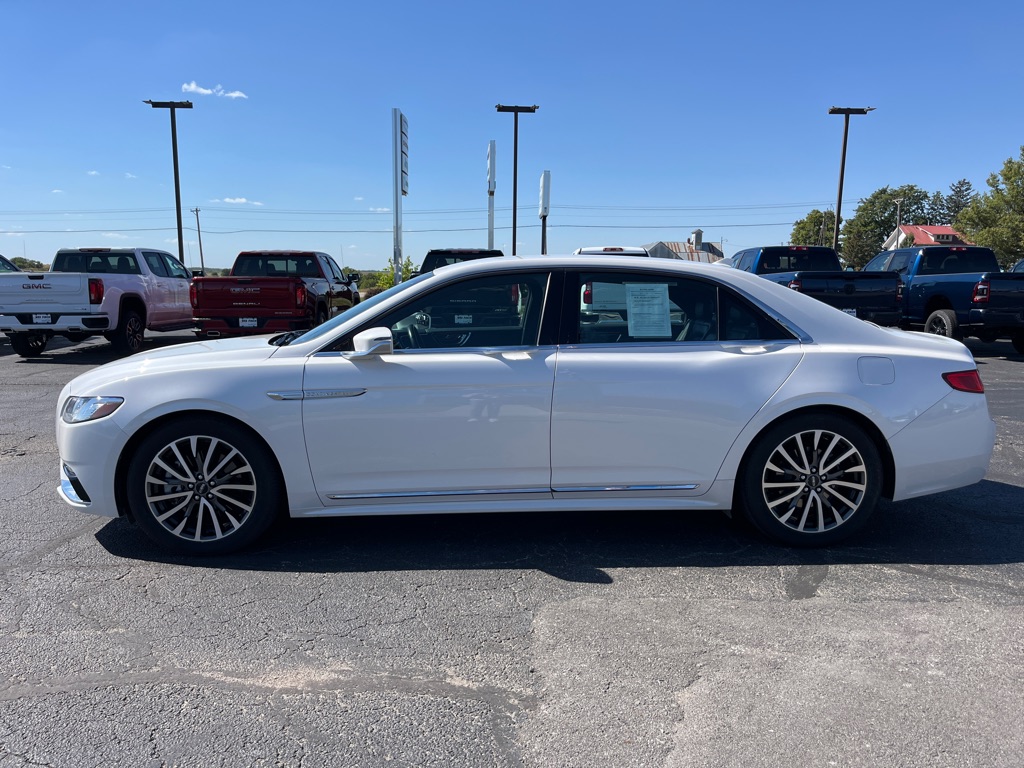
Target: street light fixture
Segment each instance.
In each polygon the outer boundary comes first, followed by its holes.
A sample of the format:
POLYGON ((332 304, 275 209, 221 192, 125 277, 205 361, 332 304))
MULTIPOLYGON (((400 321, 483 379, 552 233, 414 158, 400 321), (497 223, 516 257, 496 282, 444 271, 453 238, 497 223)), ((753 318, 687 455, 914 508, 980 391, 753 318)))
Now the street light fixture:
POLYGON ((514 141, 513 164, 513 196, 512 219, 512 255, 516 255, 517 204, 517 176, 518 154, 518 121, 520 113, 535 113, 539 107, 537 105, 527 106, 509 106, 498 104, 495 109, 499 112, 514 113, 514 141))
POLYGON ((834 233, 833 238, 833 249, 838 250, 838 243, 841 220, 841 209, 848 134, 850 115, 865 115, 876 108, 872 107, 862 108, 842 108, 833 106, 829 109, 828 114, 844 114, 844 129, 838 191, 834 233))
POLYGON ((194 107, 190 101, 168 102, 158 102, 150 100, 143 101, 155 108, 164 108, 170 110, 170 119, 175 193, 179 258, 181 265, 185 265, 182 220, 177 145, 175 112, 177 108, 190 109, 194 107))

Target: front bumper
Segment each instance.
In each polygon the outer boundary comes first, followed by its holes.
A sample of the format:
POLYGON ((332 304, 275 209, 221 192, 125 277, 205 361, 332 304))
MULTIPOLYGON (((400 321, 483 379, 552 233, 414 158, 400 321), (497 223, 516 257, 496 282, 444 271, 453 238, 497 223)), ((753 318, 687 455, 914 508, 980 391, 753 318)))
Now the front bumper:
POLYGON ((110 417, 77 424, 67 424, 57 416, 57 444, 59 455, 60 483, 57 494, 69 505, 83 512, 113 518, 119 516, 115 495, 115 474, 118 461, 128 437, 110 417))

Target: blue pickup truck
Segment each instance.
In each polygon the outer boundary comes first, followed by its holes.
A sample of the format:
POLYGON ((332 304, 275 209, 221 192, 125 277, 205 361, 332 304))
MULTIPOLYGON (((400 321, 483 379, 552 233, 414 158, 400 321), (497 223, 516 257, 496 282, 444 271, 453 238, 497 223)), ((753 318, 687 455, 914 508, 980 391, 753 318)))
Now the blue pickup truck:
POLYGON ((900 275, 903 282, 902 315, 900 326, 960 339, 966 336, 973 336, 987 342, 1000 338, 1010 338, 1017 352, 1024 355, 1024 272, 1001 272, 995 253, 991 249, 975 246, 951 246, 939 245, 902 248, 878 254, 864 268, 865 272, 891 271, 900 275))
POLYGON ((742 250, 733 256, 731 267, 754 273, 797 291, 805 293, 846 313, 879 325, 891 326, 899 324, 901 317, 899 290, 901 286, 900 278, 894 273, 877 272, 873 274, 844 270, 837 253, 829 246, 767 246, 742 250))

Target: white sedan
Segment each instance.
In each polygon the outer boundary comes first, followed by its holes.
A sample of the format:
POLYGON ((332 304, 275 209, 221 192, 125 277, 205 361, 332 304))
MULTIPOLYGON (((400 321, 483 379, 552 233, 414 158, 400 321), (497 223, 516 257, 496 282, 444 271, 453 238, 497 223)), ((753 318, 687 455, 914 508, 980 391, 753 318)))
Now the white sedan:
POLYGON ((984 478, 996 434, 974 359, 961 343, 947 338, 877 327, 756 276, 701 264, 655 259, 568 256, 489 258, 441 268, 395 287, 304 333, 192 343, 128 357, 79 376, 63 388, 56 411, 62 498, 83 512, 130 518, 160 545, 185 553, 224 553, 252 543, 277 517, 464 512, 737 509, 769 538, 791 545, 830 545, 863 528, 881 496, 897 501, 965 486, 984 478), (617 296, 620 305, 592 307, 594 295, 617 296))

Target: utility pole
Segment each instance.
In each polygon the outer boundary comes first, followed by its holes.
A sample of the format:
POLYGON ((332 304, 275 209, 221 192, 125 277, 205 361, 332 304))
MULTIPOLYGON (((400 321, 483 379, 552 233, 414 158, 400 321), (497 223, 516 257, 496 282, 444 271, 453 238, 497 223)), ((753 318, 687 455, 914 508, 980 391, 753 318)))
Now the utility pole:
POLYGON ((201 270, 205 275, 205 268, 201 236, 200 221, 199 217, 200 209, 197 207, 191 211, 196 215, 197 232, 200 254, 201 270))
POLYGON ((517 249, 516 239, 517 221, 517 177, 518 155, 518 121, 520 113, 535 113, 539 107, 535 105, 529 106, 507 106, 499 104, 495 106, 498 112, 509 112, 514 114, 514 140, 513 163, 513 196, 512 219, 512 255, 516 255, 517 249))
POLYGON ((850 115, 865 115, 876 108, 872 107, 862 108, 847 108, 831 107, 827 114, 844 114, 844 129, 839 180, 834 234, 833 239, 833 249, 838 251, 838 244, 841 221, 841 210, 847 147, 847 143, 850 115))
POLYGON ((194 107, 190 101, 172 102, 157 102, 150 100, 143 101, 155 108, 164 108, 170 110, 171 135, 176 208, 178 248, 179 252, 179 260, 183 266, 185 265, 180 192, 175 111, 179 108, 190 109, 194 107))

